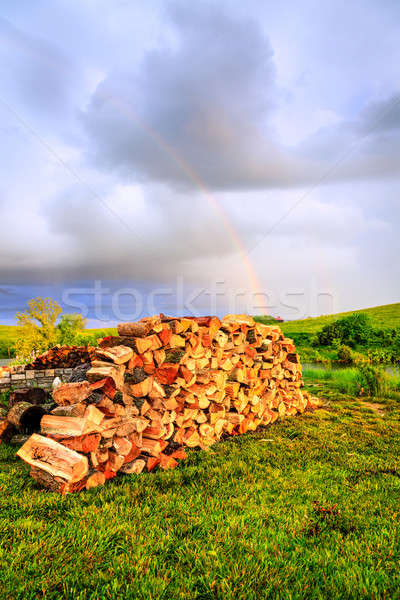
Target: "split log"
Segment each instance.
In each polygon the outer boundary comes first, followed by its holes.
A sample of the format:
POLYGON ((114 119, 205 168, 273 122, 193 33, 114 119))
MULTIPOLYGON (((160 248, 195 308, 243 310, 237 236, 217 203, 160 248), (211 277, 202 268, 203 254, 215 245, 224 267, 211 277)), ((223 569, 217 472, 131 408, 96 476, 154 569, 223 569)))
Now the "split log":
POLYGON ((53 392, 53 398, 56 404, 60 406, 64 406, 83 402, 89 397, 92 391, 89 381, 82 381, 84 382, 68 383, 59 385, 53 392))
POLYGON ((89 475, 89 476, 86 481, 85 487, 87 490, 96 487, 100 486, 105 484, 106 479, 104 473, 100 471, 96 471, 89 475))
POLYGON ((123 384, 123 377, 125 369, 124 365, 116 366, 111 365, 107 366, 93 367, 86 372, 87 379, 91 382, 95 382, 107 378, 111 378, 114 382, 117 389, 121 389, 123 384))
POLYGON ((85 413, 86 409, 86 405, 81 403, 76 403, 78 404, 74 404, 59 406, 51 410, 51 414, 57 416, 61 416, 82 417, 85 413))
POLYGON ((53 477, 58 477, 63 479, 68 482, 75 482, 79 481, 85 477, 88 471, 88 461, 86 457, 74 451, 69 449, 55 441, 37 434, 33 434, 25 444, 18 450, 17 455, 30 465, 48 473, 53 477))
POLYGON ((146 465, 146 461, 142 459, 137 459, 123 465, 120 470, 122 473, 129 474, 140 474, 144 469, 146 465))
POLYGON ((117 326, 119 336, 124 336, 141 338, 146 337, 149 333, 151 329, 151 324, 147 322, 138 322, 134 323, 122 323, 117 326))
POLYGON ((118 365, 126 363, 133 357, 134 354, 133 349, 125 346, 115 346, 107 349, 100 349, 96 350, 95 356, 103 360, 110 361, 113 363, 118 365))

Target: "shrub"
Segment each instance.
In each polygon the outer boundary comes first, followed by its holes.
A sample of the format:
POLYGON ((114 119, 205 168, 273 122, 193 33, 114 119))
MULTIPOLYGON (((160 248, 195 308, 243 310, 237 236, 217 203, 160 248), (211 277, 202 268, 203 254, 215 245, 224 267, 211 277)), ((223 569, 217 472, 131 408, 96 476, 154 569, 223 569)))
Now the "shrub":
POLYGON ((371 323, 370 317, 364 313, 355 313, 347 317, 344 317, 324 326, 317 334, 318 341, 320 345, 333 345, 344 344, 353 347, 357 344, 365 344, 370 340, 373 335, 373 329, 371 323))
POLYGON ((350 347, 344 344, 341 344, 338 349, 338 359, 342 364, 347 365, 351 365, 353 362, 353 358, 352 351, 350 347))
POLYGON ((80 341, 79 339, 79 335, 84 329, 86 325, 86 321, 81 314, 73 313, 75 314, 68 314, 62 315, 59 323, 56 328, 57 332, 57 341, 62 345, 79 345, 80 341))
POLYGON ((387 364, 392 362, 393 358, 393 352, 391 348, 384 349, 382 348, 373 348, 368 350, 368 357, 369 361, 373 364, 387 364))

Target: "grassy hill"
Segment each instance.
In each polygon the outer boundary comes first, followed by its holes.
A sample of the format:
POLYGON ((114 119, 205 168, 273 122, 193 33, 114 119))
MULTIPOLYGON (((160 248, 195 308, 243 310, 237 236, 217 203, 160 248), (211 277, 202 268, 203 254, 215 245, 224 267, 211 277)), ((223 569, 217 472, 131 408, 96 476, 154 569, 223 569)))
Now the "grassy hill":
POLYGON ((306 319, 286 322, 281 324, 283 331, 287 334, 304 332, 305 333, 314 333, 319 330, 325 325, 332 322, 337 319, 349 316, 355 313, 365 313, 371 318, 373 326, 377 328, 395 328, 400 327, 400 303, 395 303, 371 308, 363 309, 306 319))

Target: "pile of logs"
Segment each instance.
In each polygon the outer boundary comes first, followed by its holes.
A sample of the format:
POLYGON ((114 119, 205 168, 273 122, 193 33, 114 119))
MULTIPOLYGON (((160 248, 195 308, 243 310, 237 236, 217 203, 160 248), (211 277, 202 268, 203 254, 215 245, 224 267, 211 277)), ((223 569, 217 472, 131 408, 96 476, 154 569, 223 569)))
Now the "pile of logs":
POLYGON ((318 401, 302 391, 301 366, 292 340, 285 338, 279 327, 255 323, 251 316, 229 315, 220 321, 217 317, 187 318, 169 318, 162 315, 119 325, 118 335, 100 339, 84 381, 59 385, 52 394, 57 407, 41 418, 41 435, 34 433, 18 452, 19 456, 31 465, 31 475, 47 488, 66 493, 100 485, 118 473, 138 473, 156 468, 172 469, 186 456, 185 447, 207 449, 225 435, 243 434, 288 415, 294 415, 317 405, 318 401))
POLYGON ((34 361, 26 366, 24 370, 37 370, 60 368, 73 368, 81 364, 88 363, 91 361, 94 356, 94 347, 82 346, 56 346, 36 357, 34 361))

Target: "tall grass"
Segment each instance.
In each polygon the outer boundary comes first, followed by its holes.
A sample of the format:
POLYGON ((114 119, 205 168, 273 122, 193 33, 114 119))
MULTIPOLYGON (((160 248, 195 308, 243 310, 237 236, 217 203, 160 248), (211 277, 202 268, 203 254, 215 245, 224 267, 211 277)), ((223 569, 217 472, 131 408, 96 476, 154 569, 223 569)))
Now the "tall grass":
POLYGON ((400 392, 400 374, 387 374, 382 368, 367 364, 361 364, 355 367, 340 369, 329 369, 307 368, 303 369, 303 376, 306 382, 310 380, 326 382, 343 394, 356 395, 383 396, 391 396, 400 392))

